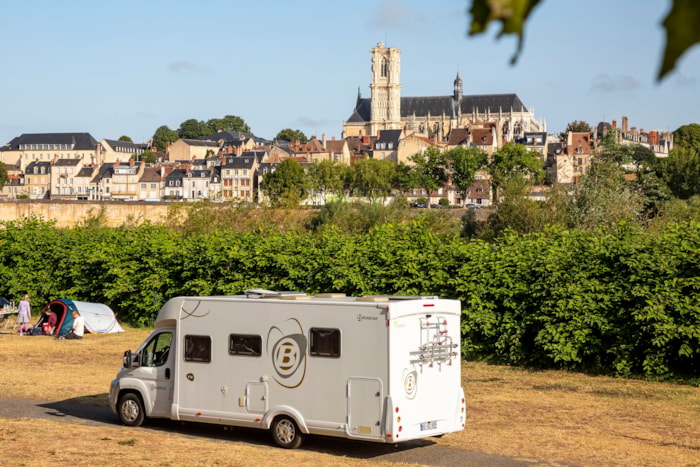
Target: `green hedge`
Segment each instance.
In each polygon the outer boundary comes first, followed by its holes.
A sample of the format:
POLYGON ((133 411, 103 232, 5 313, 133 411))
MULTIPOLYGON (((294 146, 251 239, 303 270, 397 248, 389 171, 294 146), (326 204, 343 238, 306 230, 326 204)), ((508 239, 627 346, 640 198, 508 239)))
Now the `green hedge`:
POLYGON ((569 231, 554 229, 527 235, 509 234, 492 243, 465 240, 456 236, 434 235, 423 221, 404 226, 385 225, 364 234, 348 234, 332 228, 318 234, 268 231, 239 232, 220 230, 210 233, 184 233, 153 225, 116 229, 96 227, 57 229, 53 224, 34 219, 0 224, 0 295, 16 300, 29 292, 35 311, 54 297, 106 303, 116 311, 121 320, 137 325, 151 325, 159 308, 168 298, 179 295, 237 294, 249 288, 259 287, 280 290, 302 290, 310 293, 338 291, 353 295, 376 294, 433 294, 463 301, 462 350, 466 358, 542 368, 555 368, 629 376, 700 378, 700 257, 700 225, 693 223, 672 225, 653 235, 624 224, 594 231, 569 231))

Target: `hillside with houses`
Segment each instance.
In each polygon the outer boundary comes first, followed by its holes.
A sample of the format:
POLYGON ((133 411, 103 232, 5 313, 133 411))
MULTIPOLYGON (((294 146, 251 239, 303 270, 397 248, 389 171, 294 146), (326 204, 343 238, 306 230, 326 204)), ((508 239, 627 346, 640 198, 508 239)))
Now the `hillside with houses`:
MULTIPOLYGON (((428 137, 418 132, 392 129, 378 130, 376 136, 358 135, 342 139, 312 138, 306 142, 268 141, 249 133, 222 131, 197 139, 178 139, 159 152, 152 144, 105 139, 98 141, 88 133, 48 133, 22 134, 0 148, 0 159, 7 167, 8 181, 0 191, 0 199, 17 199, 163 201, 263 202, 266 198, 261 182, 265 174, 272 172, 284 161, 290 159, 305 167, 325 161, 349 166, 362 159, 388 160, 411 166, 413 155, 423 153, 429 148, 446 151, 459 147, 477 148, 490 156, 507 143, 516 143, 538 155, 551 183, 575 184, 586 171, 600 139, 611 129, 615 129, 620 143, 641 145, 653 151, 657 157, 666 157, 673 146, 672 133, 648 132, 629 126, 627 117, 623 117, 621 128, 616 122, 599 124, 593 132, 567 132, 565 139, 542 132, 523 132, 514 136, 512 141, 498 137, 494 125, 482 124, 451 130, 443 140, 428 137), (149 164, 140 156, 151 150, 158 159, 149 164)), ((399 194, 411 201, 425 197, 431 204, 445 198, 454 207, 469 204, 487 206, 493 202, 491 178, 487 170, 479 170, 465 197, 447 180, 435 191, 415 188, 399 194)), ((321 204, 326 197, 312 192, 305 204, 321 204)))

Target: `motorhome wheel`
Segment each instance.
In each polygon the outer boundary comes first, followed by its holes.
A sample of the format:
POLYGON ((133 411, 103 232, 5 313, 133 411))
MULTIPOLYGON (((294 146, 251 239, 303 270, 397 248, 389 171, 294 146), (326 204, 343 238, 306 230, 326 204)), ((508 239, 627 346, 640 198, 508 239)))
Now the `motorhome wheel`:
POLYGON ((288 449, 296 449, 301 445, 304 439, 304 434, 299 429, 295 421, 287 416, 279 416, 274 421, 271 428, 274 441, 280 447, 288 449))
POLYGON ((121 422, 125 425, 135 427, 140 426, 144 420, 144 409, 140 397, 133 393, 127 393, 120 398, 118 404, 118 412, 121 422))

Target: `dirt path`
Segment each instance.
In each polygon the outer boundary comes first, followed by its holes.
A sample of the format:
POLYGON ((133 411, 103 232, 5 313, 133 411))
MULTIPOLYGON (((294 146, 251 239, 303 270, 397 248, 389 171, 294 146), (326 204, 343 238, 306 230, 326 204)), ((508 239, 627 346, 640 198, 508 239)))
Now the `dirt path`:
MULTIPOLYGON (((364 443, 342 439, 319 437, 310 437, 301 449, 329 454, 360 459, 411 464, 450 466, 509 467, 533 465, 533 462, 520 460, 504 456, 484 454, 479 452, 443 447, 429 440, 418 440, 395 445, 364 443)), ((106 407, 87 405, 71 400, 54 402, 0 397, 0 417, 5 418, 25 417, 96 426, 114 425, 119 423, 117 417, 106 407)), ((226 431, 220 426, 192 423, 182 424, 167 420, 151 420, 145 426, 134 430, 153 430, 179 433, 184 436, 226 440, 257 445, 267 445, 271 443, 268 434, 260 430, 236 428, 234 432, 226 431)), ((536 465, 551 465, 546 462, 537 462, 536 465)))

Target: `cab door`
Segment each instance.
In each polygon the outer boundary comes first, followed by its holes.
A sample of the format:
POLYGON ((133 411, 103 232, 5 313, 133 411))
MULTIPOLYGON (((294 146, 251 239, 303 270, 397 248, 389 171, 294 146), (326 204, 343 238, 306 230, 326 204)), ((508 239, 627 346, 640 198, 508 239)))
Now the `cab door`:
POLYGON ((170 417, 171 407, 173 398, 174 378, 174 367, 175 353, 173 337, 173 330, 165 330, 153 334, 138 354, 139 368, 135 369, 133 376, 143 381, 149 393, 144 398, 145 409, 148 416, 163 417, 170 417))

